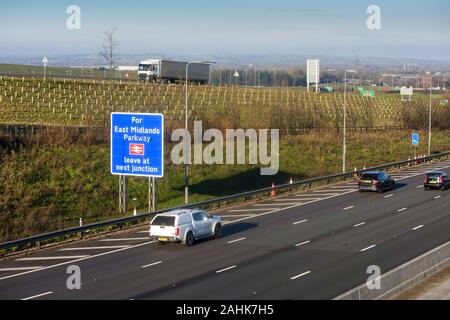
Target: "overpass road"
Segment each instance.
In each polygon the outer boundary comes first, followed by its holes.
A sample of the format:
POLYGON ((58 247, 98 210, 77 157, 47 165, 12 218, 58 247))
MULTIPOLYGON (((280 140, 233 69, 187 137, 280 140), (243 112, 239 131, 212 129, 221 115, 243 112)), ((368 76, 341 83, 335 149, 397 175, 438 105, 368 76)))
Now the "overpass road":
POLYGON ((148 239, 146 228, 101 239, 90 240, 42 251, 23 257, 0 261, 0 299, 301 299, 331 299, 365 282, 369 276, 366 272, 368 265, 378 265, 384 273, 450 240, 450 191, 423 191, 423 174, 430 170, 450 168, 450 160, 406 168, 392 173, 397 182, 395 190, 383 194, 357 192, 356 180, 286 195, 263 201, 222 209, 220 213, 226 222, 221 239, 201 241, 191 248, 176 244, 161 245, 148 239), (69 276, 66 272, 69 265, 77 265, 81 268, 82 290, 69 290, 65 284, 69 276))

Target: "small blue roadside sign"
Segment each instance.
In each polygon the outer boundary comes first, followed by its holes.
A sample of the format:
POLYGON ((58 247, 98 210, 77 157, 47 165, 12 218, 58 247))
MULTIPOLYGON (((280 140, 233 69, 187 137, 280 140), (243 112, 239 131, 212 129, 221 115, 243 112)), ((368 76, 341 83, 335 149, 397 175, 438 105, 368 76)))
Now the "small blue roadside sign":
POLYGON ((114 175, 122 175, 148 177, 163 177, 164 167, 164 119, 162 114, 132 113, 111 113, 111 173, 114 175))
POLYGON ((418 146, 419 144, 419 134, 417 133, 413 133, 412 136, 412 145, 414 146, 418 146))

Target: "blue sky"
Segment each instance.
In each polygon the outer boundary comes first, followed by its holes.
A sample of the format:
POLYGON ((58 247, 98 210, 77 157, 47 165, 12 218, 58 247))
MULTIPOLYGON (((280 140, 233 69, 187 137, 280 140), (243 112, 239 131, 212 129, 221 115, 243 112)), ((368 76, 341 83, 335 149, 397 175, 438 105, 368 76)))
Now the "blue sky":
POLYGON ((0 3, 0 54, 16 54, 21 55, 82 53, 97 52, 101 45, 101 34, 103 30, 118 27, 117 36, 120 42, 119 53, 134 53, 159 52, 173 55, 196 54, 321 54, 348 56, 376 56, 420 58, 450 60, 450 0, 412 0, 408 1, 366 0, 341 1, 331 0, 302 1, 282 0, 239 0, 213 1, 202 0, 142 1, 130 0, 124 1, 50 0, 14 0, 0 3), (381 8, 382 30, 371 31, 366 28, 367 7, 374 4, 381 8), (72 4, 81 7, 81 30, 70 30, 66 29, 67 7, 72 4))

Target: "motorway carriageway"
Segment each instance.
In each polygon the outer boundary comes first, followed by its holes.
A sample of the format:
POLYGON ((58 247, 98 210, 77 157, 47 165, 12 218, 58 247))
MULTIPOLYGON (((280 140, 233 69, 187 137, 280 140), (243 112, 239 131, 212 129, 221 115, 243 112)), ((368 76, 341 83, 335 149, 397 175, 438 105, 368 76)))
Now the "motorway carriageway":
POLYGON ((331 299, 365 282, 369 276, 366 272, 368 265, 378 265, 384 273, 450 240, 450 191, 423 191, 423 173, 432 170, 450 168, 450 160, 406 168, 391 174, 398 182, 395 190, 382 194, 357 192, 355 180, 277 197, 273 199, 222 209, 220 213, 225 223, 222 239, 201 241, 191 248, 176 244, 161 245, 148 239, 146 229, 41 251, 28 256, 0 261, 0 299, 271 299, 331 299), (78 265, 81 269, 82 290, 67 290, 66 283, 69 276, 66 272, 68 265, 78 265))

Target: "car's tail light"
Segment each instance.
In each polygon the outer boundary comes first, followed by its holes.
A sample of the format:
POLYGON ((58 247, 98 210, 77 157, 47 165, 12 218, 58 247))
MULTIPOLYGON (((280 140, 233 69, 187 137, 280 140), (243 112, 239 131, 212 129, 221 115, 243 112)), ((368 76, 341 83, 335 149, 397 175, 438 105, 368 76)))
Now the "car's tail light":
POLYGON ((175 229, 175 233, 174 234, 175 236, 179 236, 180 232, 180 230, 177 226, 175 229))
POLYGON ((424 183, 428 183, 428 176, 426 175, 424 179, 424 183))
POLYGON ((443 178, 441 175, 439 178, 440 184, 444 183, 443 182, 443 178))
POLYGON ((374 185, 378 185, 378 181, 374 180, 372 180, 372 184, 374 185))

